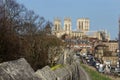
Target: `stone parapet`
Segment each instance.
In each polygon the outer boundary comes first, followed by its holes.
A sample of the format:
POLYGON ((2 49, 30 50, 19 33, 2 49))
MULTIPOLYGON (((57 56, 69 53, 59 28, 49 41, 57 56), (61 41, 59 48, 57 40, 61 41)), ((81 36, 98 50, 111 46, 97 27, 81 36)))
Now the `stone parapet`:
POLYGON ((14 61, 5 62, 0 64, 0 80, 90 80, 88 76, 85 71, 81 68, 79 63, 78 61, 80 60, 77 60, 73 62, 70 64, 64 64, 63 67, 58 67, 57 69, 53 70, 48 66, 42 67, 44 68, 37 70, 35 73, 34 71, 24 58, 19 59, 14 61))

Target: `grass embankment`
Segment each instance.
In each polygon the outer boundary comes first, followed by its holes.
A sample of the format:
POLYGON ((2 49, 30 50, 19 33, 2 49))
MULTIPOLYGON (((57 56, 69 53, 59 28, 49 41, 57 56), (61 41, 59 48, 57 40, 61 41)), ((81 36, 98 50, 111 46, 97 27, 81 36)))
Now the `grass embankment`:
POLYGON ((59 68, 63 67, 63 65, 59 64, 57 65, 56 65, 52 67, 51 66, 51 70, 55 70, 59 68))
POLYGON ((81 63, 82 66, 89 75, 91 79, 92 80, 111 80, 109 77, 103 74, 89 68, 89 67, 82 64, 81 63))

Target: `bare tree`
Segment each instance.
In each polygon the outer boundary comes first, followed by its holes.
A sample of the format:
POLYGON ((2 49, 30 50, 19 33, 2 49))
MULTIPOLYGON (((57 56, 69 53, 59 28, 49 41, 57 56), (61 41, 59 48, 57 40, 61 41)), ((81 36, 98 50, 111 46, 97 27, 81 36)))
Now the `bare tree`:
MULTIPOLYGON (((62 41, 51 34, 52 23, 50 22, 46 22, 44 18, 37 15, 32 11, 27 10, 24 6, 19 4, 14 0, 0 0, 0 62, 6 61, 9 60, 17 59, 21 57, 23 57, 27 59, 27 60, 35 70, 44 66, 48 64, 48 59, 49 61, 48 54, 49 54, 48 52, 50 48, 50 47, 54 46, 58 46, 63 45, 62 41)), ((54 55, 53 53, 52 56, 54 55)))

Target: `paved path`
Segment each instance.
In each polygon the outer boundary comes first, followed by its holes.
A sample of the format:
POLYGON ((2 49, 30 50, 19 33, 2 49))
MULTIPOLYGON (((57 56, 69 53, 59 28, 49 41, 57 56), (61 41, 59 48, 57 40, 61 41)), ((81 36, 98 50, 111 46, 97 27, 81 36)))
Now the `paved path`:
POLYGON ((80 75, 80 80, 91 80, 89 76, 85 70, 80 66, 79 65, 79 70, 81 74, 80 75))

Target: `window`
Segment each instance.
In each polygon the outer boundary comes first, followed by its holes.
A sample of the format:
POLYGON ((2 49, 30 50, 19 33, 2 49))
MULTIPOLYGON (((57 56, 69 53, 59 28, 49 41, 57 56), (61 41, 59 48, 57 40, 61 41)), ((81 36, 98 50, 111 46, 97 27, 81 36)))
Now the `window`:
POLYGON ((57 24, 55 24, 55 30, 57 30, 57 24))
POLYGON ((58 24, 58 30, 60 30, 60 24, 58 24))
POLYGON ((67 30, 67 24, 65 24, 65 30, 67 30))
POLYGON ((70 29, 70 23, 69 25, 69 31, 70 29))
POLYGON ((78 28, 80 29, 80 25, 81 25, 79 20, 78 28))
POLYGON ((81 26, 83 30, 83 22, 81 22, 81 26))

